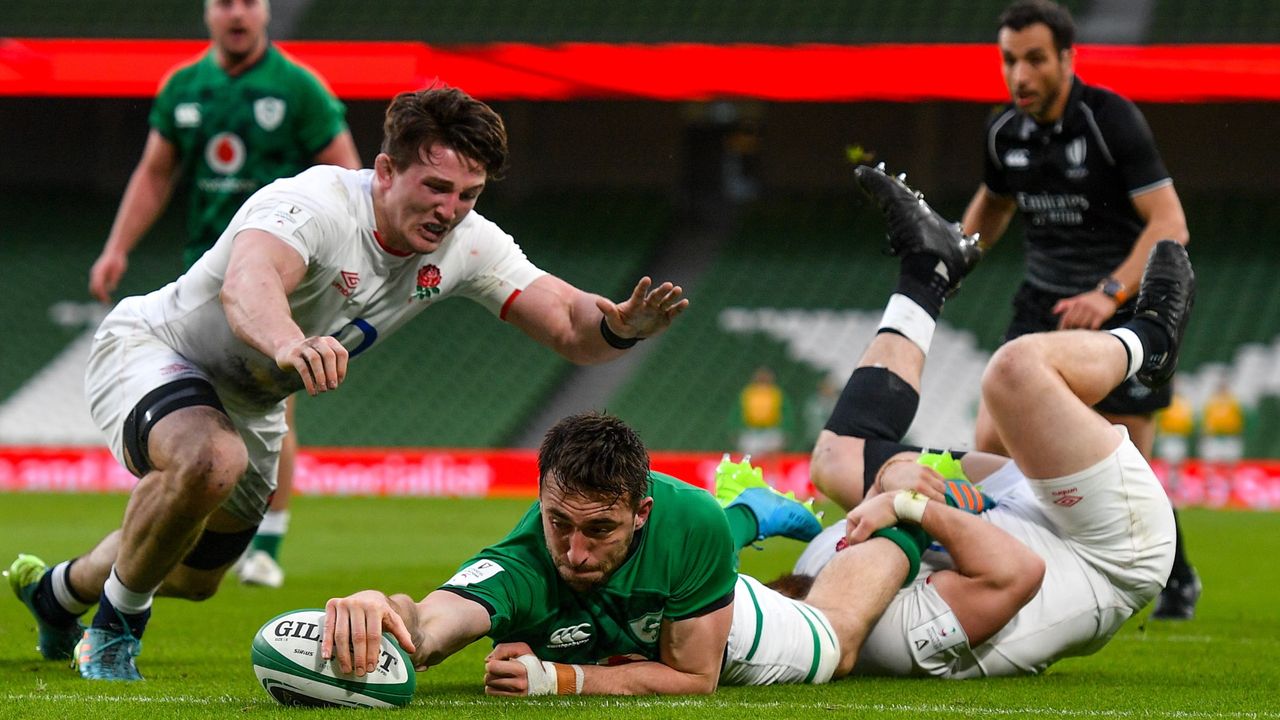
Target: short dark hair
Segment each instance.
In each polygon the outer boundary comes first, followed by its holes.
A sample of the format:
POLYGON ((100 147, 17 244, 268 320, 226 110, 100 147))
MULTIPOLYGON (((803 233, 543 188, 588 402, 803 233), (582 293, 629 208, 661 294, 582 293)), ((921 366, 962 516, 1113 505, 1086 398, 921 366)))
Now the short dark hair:
POLYGON ((648 494, 649 455, 637 433, 617 417, 595 412, 585 412, 563 418, 547 432, 540 447, 538 459, 540 488, 554 475, 553 482, 565 493, 614 502, 624 498, 634 510, 648 494))
POLYGON ((1009 28, 1015 31, 1020 31, 1033 24, 1044 23, 1051 31, 1057 52, 1072 48, 1075 37, 1075 26, 1070 10, 1049 0, 1019 0, 1004 10, 999 17, 997 29, 1009 28))
POLYGON ((423 150, 438 142, 484 167, 487 177, 495 180, 500 178, 508 160, 507 134, 501 117, 488 106, 455 87, 433 87, 423 90, 401 93, 394 97, 386 111, 384 123, 384 136, 381 151, 389 156, 396 169, 401 170, 421 160, 423 150))

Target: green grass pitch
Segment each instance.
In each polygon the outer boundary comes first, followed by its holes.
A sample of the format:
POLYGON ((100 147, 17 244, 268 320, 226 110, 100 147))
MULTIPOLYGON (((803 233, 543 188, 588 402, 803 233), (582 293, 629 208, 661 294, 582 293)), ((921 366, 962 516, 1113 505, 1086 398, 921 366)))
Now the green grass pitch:
MULTIPOLYGON (((712 697, 656 698, 493 699, 483 695, 482 676, 487 643, 479 643, 419 677, 417 696, 397 717, 501 718, 698 718, 825 717, 862 718, 1280 718, 1280 514, 1187 510, 1181 514, 1190 553, 1206 585, 1197 620, 1186 623, 1148 622, 1141 612, 1098 655, 1061 662, 1041 677, 960 682, 850 679, 819 687, 724 688, 712 697)), ((65 665, 37 659, 33 622, 6 588, 0 602, 0 718, 321 718, 355 711, 286 709, 275 704, 257 685, 248 660, 252 633, 266 620, 284 610, 322 605, 328 597, 370 587, 422 597, 476 549, 502 536, 528 504, 522 501, 340 498, 298 498, 283 553, 288 579, 283 590, 245 588, 228 579, 216 597, 202 604, 159 599, 138 664, 147 681, 133 684, 87 683, 65 665)), ((124 496, 0 495, 0 552, 6 565, 18 551, 33 552, 52 562, 82 551, 119 523, 124 496)), ((767 579, 790 564, 800 549, 797 543, 779 539, 743 553, 744 570, 767 579)))

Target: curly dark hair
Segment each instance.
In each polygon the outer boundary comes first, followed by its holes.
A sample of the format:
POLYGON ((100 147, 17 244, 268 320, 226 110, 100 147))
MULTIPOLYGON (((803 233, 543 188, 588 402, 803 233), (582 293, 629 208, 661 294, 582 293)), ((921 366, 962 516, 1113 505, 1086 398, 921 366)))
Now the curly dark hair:
POLYGON ((1075 37, 1075 26, 1070 10, 1049 0, 1019 0, 1004 10, 999 17, 997 29, 1009 28, 1015 31, 1020 31, 1033 24, 1044 23, 1051 31, 1056 49, 1060 52, 1072 48, 1075 37))
POLYGON ((649 454, 636 432, 617 417, 595 412, 586 412, 569 416, 561 420, 547 432, 540 447, 538 459, 540 488, 549 481, 555 483, 562 492, 605 501, 611 504, 621 499, 626 501, 634 511, 648 494, 649 454))
POLYGON ((422 90, 401 93, 392 100, 386 111, 384 123, 384 136, 381 151, 389 156, 395 169, 402 170, 416 162, 421 162, 424 151, 437 142, 484 167, 488 179, 500 179, 508 161, 507 133, 501 117, 488 106, 455 87, 433 87, 422 90))

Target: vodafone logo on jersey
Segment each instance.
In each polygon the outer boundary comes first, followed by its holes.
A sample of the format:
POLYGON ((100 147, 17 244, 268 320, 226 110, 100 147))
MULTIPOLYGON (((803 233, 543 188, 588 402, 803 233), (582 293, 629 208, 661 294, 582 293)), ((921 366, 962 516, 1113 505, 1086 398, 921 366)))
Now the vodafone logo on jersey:
POLYGON ((246 153, 245 144, 239 136, 230 132, 223 132, 211 137, 205 149, 205 161, 214 172, 225 175, 232 175, 239 171, 244 165, 246 153))

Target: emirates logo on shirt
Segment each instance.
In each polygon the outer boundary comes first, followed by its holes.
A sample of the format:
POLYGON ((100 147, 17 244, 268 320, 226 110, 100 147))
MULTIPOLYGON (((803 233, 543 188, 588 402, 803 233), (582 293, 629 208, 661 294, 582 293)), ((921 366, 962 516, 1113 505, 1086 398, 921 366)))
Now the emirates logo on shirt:
POLYGON ((245 143, 236 134, 229 132, 215 134, 206 145, 204 156, 206 163, 214 172, 224 175, 233 175, 243 167, 246 154, 245 143))

